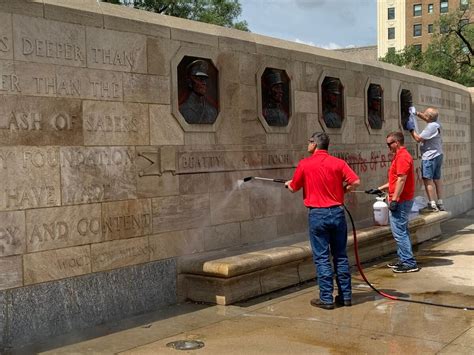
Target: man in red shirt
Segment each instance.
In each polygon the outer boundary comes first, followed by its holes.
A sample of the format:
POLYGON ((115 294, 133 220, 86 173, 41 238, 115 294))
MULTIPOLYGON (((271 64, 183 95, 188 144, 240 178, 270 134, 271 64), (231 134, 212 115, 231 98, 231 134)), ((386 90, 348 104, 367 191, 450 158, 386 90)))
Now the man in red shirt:
POLYGON ((312 135, 308 142, 308 152, 313 155, 300 161, 297 167, 292 180, 287 181, 286 185, 291 192, 295 192, 303 188, 304 205, 309 209, 308 219, 309 229, 309 235, 313 256, 313 260, 316 266, 320 294, 319 299, 311 299, 311 305, 325 309, 334 309, 333 288, 333 277, 334 273, 330 261, 330 252, 332 256, 338 291, 335 302, 339 306, 351 306, 352 293, 350 268, 346 250, 347 242, 347 227, 344 208, 344 194, 353 190, 360 184, 359 178, 345 161, 334 157, 328 154, 329 138, 326 133, 317 132, 312 135))
POLYGON ((415 188, 415 180, 413 159, 404 145, 404 137, 402 132, 393 132, 387 135, 386 140, 387 145, 394 156, 388 172, 388 183, 378 188, 381 190, 388 189, 389 197, 390 223, 393 236, 397 244, 397 248, 398 262, 387 264, 396 273, 403 273, 420 271, 413 255, 408 226, 408 216, 413 204, 415 188))

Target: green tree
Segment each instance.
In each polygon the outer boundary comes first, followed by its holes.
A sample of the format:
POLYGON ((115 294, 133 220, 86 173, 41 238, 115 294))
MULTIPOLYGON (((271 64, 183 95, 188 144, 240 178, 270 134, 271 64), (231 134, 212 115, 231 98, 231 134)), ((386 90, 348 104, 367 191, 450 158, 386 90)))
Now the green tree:
POLYGON ((473 50, 474 38, 474 30, 473 17, 471 13, 472 8, 468 2, 466 7, 442 16, 435 27, 436 30, 425 52, 422 53, 416 46, 408 46, 398 52, 390 51, 381 59, 382 61, 420 71, 460 83, 467 86, 474 86, 474 54, 473 50))
POLYGON ((245 31, 249 31, 247 21, 235 21, 242 13, 241 5, 238 0, 101 0, 107 2, 128 6, 132 6, 135 8, 162 14, 198 21, 241 30, 245 31))

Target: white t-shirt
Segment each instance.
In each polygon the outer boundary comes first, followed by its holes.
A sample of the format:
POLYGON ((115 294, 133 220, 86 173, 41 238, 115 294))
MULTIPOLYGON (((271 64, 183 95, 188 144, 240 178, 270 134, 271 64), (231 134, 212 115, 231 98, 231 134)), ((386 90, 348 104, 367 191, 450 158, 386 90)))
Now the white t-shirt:
POLYGON ((441 129, 441 125, 437 122, 429 122, 423 130, 419 136, 425 140, 421 144, 420 148, 422 155, 422 160, 430 160, 442 154, 443 154, 442 147, 441 129))

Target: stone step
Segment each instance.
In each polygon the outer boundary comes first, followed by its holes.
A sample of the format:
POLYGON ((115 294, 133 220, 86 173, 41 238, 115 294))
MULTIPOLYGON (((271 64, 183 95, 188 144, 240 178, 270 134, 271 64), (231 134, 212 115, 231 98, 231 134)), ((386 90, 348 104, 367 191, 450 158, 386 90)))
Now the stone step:
MULTIPOLYGON (((312 258, 311 248, 308 241, 304 241, 282 246, 277 246, 259 250, 239 249, 186 258, 180 261, 179 287, 181 296, 192 301, 206 302, 227 305, 300 283, 315 278, 315 270, 312 258)), ((357 238, 359 249, 359 255, 362 262, 392 253, 396 250, 396 245, 388 226, 374 226, 357 231, 357 238)), ((415 245, 441 234, 440 223, 450 218, 450 212, 439 212, 426 215, 420 215, 411 220, 409 224, 413 244, 415 245)), ((350 233, 348 243, 348 252, 351 264, 355 264, 352 235, 350 233)))

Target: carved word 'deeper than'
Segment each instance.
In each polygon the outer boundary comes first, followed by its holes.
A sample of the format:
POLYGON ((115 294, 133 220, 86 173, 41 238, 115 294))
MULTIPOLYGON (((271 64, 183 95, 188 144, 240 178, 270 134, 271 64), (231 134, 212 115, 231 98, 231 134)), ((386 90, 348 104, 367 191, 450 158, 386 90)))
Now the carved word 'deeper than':
POLYGON ((126 51, 120 51, 108 49, 96 48, 91 48, 92 52, 92 60, 94 63, 107 64, 117 66, 125 66, 133 68, 136 62, 136 57, 137 55, 136 50, 128 52, 126 51))
POLYGON ((81 48, 74 44, 70 43, 63 43, 54 41, 46 40, 34 39, 26 37, 22 37, 22 52, 25 56, 29 55, 33 55, 38 57, 42 57, 62 59, 74 61, 84 62, 84 56, 82 52, 81 48))

